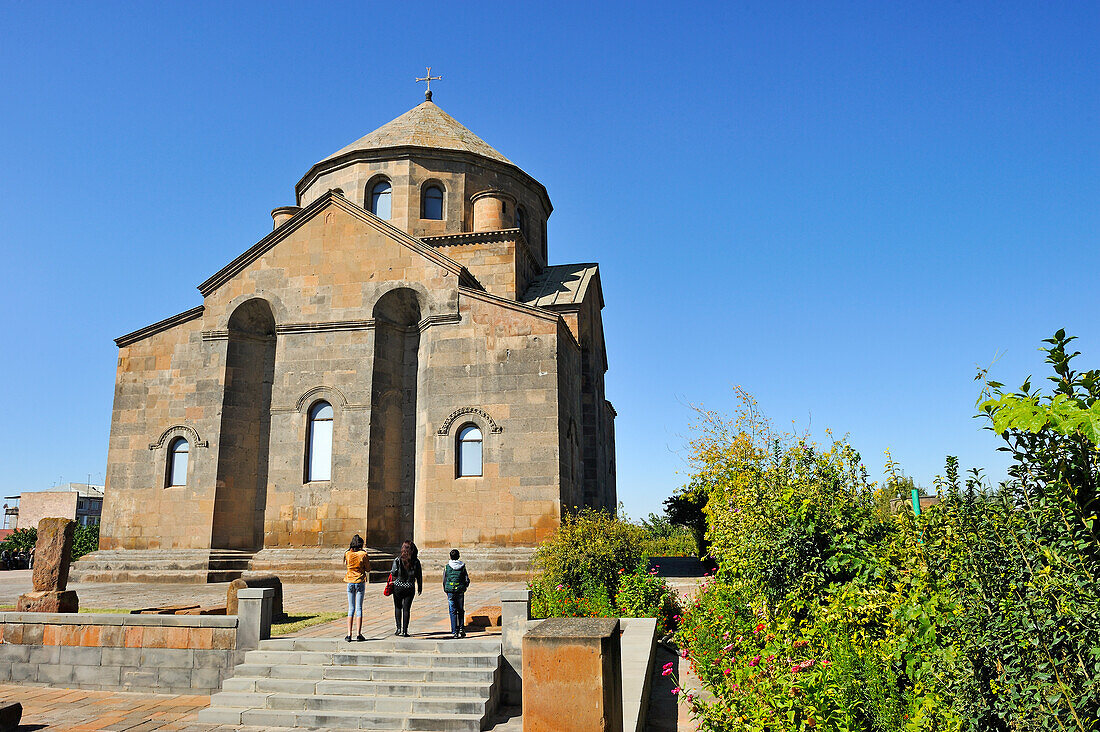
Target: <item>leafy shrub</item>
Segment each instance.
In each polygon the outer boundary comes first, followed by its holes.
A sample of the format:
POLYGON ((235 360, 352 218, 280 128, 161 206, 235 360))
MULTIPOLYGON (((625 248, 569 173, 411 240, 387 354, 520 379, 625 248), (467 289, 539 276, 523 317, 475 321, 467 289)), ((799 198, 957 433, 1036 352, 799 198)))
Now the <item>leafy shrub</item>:
POLYGON ((99 546, 99 524, 93 524, 85 526, 78 526, 75 531, 72 552, 72 559, 75 560, 87 554, 98 550, 99 546))
POLYGON ((6 550, 10 552, 30 552, 37 540, 37 529, 33 527, 28 528, 16 529, 0 543, 0 550, 6 550))
POLYGON ((609 512, 586 509, 564 517, 558 533, 538 548, 533 562, 540 573, 530 582, 533 617, 657 617, 667 626, 675 612, 674 595, 663 579, 647 572, 640 537, 646 534, 643 528, 617 517, 609 512))
POLYGON ((623 574, 615 601, 620 615, 624 617, 637 617, 658 618, 658 629, 668 632, 675 629, 674 618, 678 615, 679 609, 678 598, 662 577, 658 576, 656 569, 646 570, 641 565, 635 571, 623 574))
POLYGON ((912 487, 888 460, 889 479, 878 491, 867 480, 857 453, 842 440, 821 451, 803 440, 777 441, 748 398, 735 422, 704 411, 701 434, 693 443, 697 480, 707 487, 708 536, 720 569, 683 612, 678 639, 698 676, 717 698, 712 704, 685 693, 703 729, 972 730, 1096 730, 1100 716, 1100 524, 1096 523, 1100 480, 1100 371, 1074 372, 1064 332, 1047 341, 1055 393, 1040 395, 1028 384, 1009 395, 991 381, 980 405, 1014 457, 1008 482, 991 491, 976 470, 960 485, 957 460, 949 458, 945 478, 936 480, 943 502, 920 513, 883 511, 884 500, 912 487))
POLYGON ((537 548, 533 562, 544 583, 550 586, 561 585, 586 591, 591 594, 599 590, 609 598, 617 592, 621 569, 631 570, 643 560, 639 539, 640 531, 638 527, 620 519, 610 512, 587 508, 564 516, 557 533, 537 548))
POLYGON ((650 558, 668 556, 696 556, 696 544, 691 532, 687 527, 675 524, 668 517, 651 513, 646 519, 641 520, 640 525, 641 533, 639 538, 641 554, 645 557, 650 558))

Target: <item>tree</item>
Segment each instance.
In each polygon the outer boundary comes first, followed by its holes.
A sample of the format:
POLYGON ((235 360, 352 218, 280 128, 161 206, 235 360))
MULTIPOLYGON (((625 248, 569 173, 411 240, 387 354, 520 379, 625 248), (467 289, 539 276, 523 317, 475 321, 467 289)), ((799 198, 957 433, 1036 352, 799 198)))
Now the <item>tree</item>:
POLYGON ((708 493, 704 484, 699 479, 693 479, 691 483, 676 492, 664 502, 666 515, 671 524, 684 526, 689 530, 696 544, 699 557, 705 557, 709 544, 706 538, 707 523, 704 509, 708 501, 708 493))

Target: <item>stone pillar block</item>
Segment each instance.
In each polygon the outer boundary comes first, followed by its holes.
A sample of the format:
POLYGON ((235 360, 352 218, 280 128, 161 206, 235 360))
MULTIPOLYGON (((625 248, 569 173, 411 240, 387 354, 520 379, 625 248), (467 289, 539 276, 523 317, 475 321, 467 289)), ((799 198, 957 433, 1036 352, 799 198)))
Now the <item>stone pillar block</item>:
POLYGON ((38 524, 32 579, 34 592, 66 590, 71 559, 71 553, 76 525, 75 521, 63 518, 44 518, 38 524))
POLYGON ((623 732, 620 623, 617 618, 550 618, 539 624, 523 637, 523 732, 623 732))
POLYGON ((243 588, 237 592, 238 604, 237 650, 250 650, 258 648, 259 641, 270 638, 272 604, 275 592, 273 588, 243 588))
POLYGON ((522 590, 506 590, 502 592, 501 601, 502 653, 504 659, 502 674, 502 694, 504 703, 513 705, 521 702, 523 636, 527 633, 527 625, 530 618, 530 608, 531 592, 526 589, 522 590))
POLYGON ((276 575, 257 575, 232 580, 227 591, 227 600, 226 615, 238 615, 238 592, 244 588, 266 587, 274 589, 272 605, 272 620, 282 620, 285 616, 283 609, 283 592, 281 580, 276 575))

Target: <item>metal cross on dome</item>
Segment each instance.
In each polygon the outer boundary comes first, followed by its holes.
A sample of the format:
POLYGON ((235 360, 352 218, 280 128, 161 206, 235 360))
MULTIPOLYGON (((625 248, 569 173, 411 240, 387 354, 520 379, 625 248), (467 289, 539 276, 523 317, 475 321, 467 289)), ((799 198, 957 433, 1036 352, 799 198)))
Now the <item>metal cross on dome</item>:
POLYGON ((425 98, 426 101, 431 101, 432 97, 432 93, 430 89, 430 82, 433 80, 441 80, 443 76, 431 76, 431 66, 426 67, 426 76, 422 78, 416 78, 414 82, 419 82, 423 81, 427 83, 425 98))

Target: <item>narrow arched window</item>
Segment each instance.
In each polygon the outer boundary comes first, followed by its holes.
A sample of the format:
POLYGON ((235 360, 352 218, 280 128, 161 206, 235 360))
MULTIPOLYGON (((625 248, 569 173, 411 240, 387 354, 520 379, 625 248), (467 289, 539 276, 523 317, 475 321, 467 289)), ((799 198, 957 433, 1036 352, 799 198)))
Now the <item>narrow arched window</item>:
POLYGON ((443 206, 444 200, 442 188, 434 185, 425 188, 422 198, 422 219, 443 220, 443 206))
POLYGON ((468 424, 459 429, 457 441, 457 477, 476 477, 482 475, 482 434, 479 428, 472 424, 468 424))
POLYGON ((370 211, 381 219, 389 220, 391 216, 391 201, 392 187, 389 181, 380 181, 373 186, 370 196, 370 211))
POLYGON ((189 444, 187 440, 181 437, 177 437, 170 443, 168 456, 167 475, 167 483, 169 487, 186 485, 189 453, 189 444))
POLYGON ((311 408, 309 414, 306 482, 327 481, 331 479, 332 448, 333 434, 333 408, 328 402, 320 401, 311 408))
POLYGON ((515 225, 521 232, 526 239, 527 234, 525 224, 524 211, 522 207, 517 207, 515 215, 515 225))

